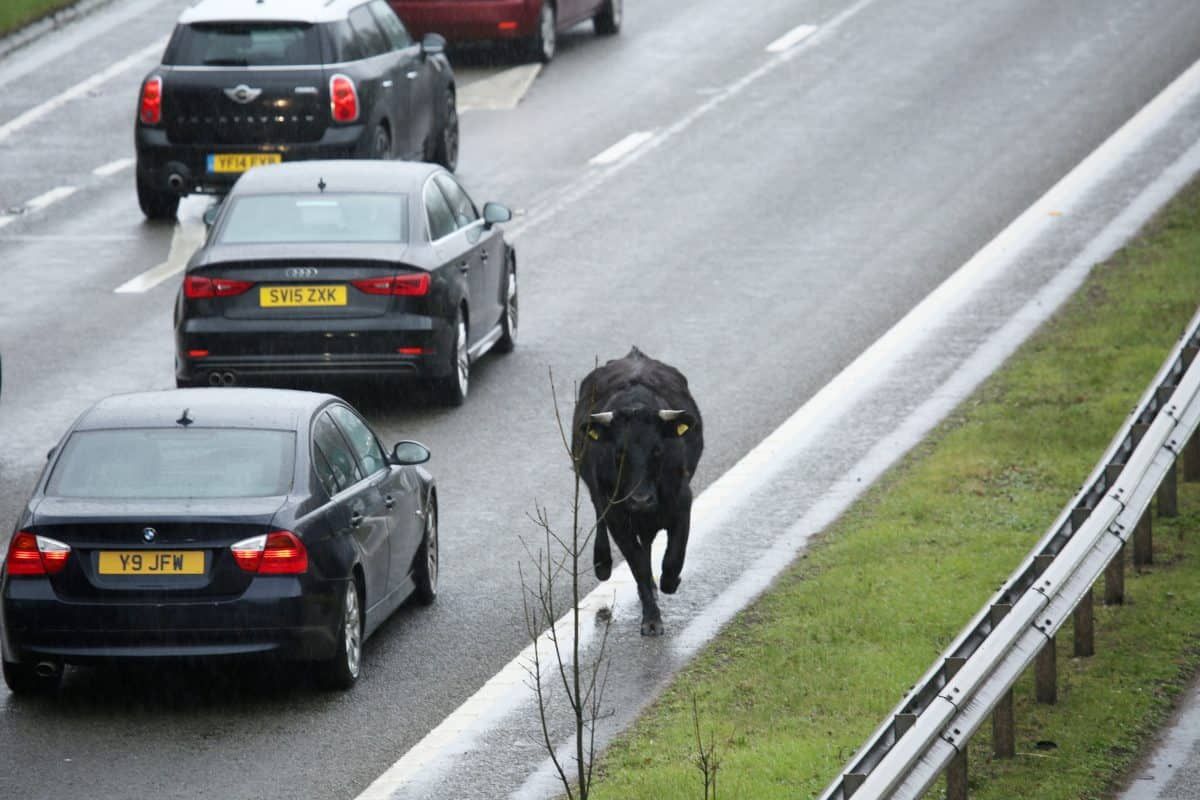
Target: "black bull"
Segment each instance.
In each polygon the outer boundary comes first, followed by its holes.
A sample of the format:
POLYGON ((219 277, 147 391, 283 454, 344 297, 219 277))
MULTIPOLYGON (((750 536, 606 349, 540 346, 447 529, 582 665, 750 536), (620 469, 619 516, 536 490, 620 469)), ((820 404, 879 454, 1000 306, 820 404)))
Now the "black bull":
POLYGON ((658 635, 664 632, 650 564, 650 547, 659 530, 667 530, 668 544, 663 560, 660 587, 668 595, 678 589, 688 539, 693 496, 689 483, 703 450, 703 428, 700 414, 683 374, 673 367, 649 357, 635 347, 624 358, 612 360, 588 373, 580 385, 572 425, 572 450, 579 476, 587 486, 597 517, 594 550, 595 576, 604 581, 611 575, 612 561, 608 538, 610 534, 633 572, 642 606, 642 635, 658 635))

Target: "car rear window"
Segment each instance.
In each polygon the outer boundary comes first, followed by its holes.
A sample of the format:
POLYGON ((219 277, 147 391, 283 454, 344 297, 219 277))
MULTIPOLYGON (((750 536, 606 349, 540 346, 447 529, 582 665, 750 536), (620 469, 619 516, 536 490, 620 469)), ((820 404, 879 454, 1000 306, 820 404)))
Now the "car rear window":
POLYGON ((271 497, 288 494, 292 484, 295 450, 294 432, 253 429, 165 428, 77 431, 68 439, 49 479, 46 492, 48 496, 103 499, 208 498, 271 497))
POLYGON ((175 66, 221 66, 236 67, 318 65, 322 63, 320 39, 316 26, 311 24, 281 22, 259 23, 227 22, 223 23, 201 23, 179 26, 164 57, 164 63, 175 66))
POLYGON ((363 193, 349 194, 303 194, 253 195, 234 198, 217 235, 217 242, 225 244, 256 244, 326 242, 349 243, 404 243, 408 242, 407 199, 404 195, 363 193))

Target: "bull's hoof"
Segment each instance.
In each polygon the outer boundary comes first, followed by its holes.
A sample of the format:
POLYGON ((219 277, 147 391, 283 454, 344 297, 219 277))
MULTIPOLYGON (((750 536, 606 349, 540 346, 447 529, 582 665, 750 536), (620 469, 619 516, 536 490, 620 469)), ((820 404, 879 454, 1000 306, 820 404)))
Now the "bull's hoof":
POLYGON ((641 627, 641 636, 661 636, 664 632, 664 627, 660 618, 655 620, 643 620, 641 627))
POLYGON ((611 576, 612 566, 612 560, 605 560, 594 562, 594 571, 598 580, 602 581, 606 580, 611 576))
POLYGON ((677 591, 681 581, 680 576, 676 575, 662 574, 659 584, 660 590, 667 594, 673 594, 677 591))

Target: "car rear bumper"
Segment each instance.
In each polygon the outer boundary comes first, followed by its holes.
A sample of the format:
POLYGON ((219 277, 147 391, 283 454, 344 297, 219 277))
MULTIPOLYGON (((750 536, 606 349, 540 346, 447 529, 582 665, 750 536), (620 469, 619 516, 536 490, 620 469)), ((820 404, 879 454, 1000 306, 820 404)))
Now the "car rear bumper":
POLYGON ((22 662, 52 659, 70 663, 91 663, 109 660, 259 655, 315 661, 335 655, 344 581, 306 581, 290 576, 256 577, 244 594, 235 598, 179 602, 87 601, 76 598, 68 602, 56 596, 48 581, 37 579, 7 579, 2 600, 4 659, 22 662))
POLYGON ((465 3, 460 0, 403 0, 391 3, 413 35, 419 38, 430 32, 441 34, 451 42, 522 38, 531 36, 537 31, 539 5, 531 0, 477 0, 465 3))
POLYGON ((225 193, 242 173, 214 173, 208 171, 208 157, 213 154, 232 153, 279 153, 284 161, 367 157, 370 153, 370 137, 365 125, 349 125, 328 128, 322 138, 315 142, 241 145, 204 145, 171 143, 165 130, 138 126, 135 131, 138 180, 155 190, 176 191, 169 183, 174 174, 183 179, 183 188, 178 193, 225 193))

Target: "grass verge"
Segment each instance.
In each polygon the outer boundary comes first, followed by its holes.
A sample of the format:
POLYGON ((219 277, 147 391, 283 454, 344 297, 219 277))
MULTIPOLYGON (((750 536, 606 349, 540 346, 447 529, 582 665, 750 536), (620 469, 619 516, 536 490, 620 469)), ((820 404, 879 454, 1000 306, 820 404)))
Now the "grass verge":
MULTIPOLYGON (((1185 190, 1136 241, 1095 270, 1084 288, 995 375, 845 515, 754 604, 736 618, 600 761, 592 798, 664 800, 704 797, 692 712, 695 697, 705 741, 716 739, 720 800, 814 797, 835 778, 847 760, 1030 550, 1085 479, 1195 312, 1200 285, 1200 184, 1185 190)), ((1070 626, 1058 637, 1059 703, 1037 707, 1029 674, 1016 685, 1017 758, 992 761, 989 724, 971 742, 971 797, 975 799, 1102 797, 1130 766, 1200 662, 1200 485, 1180 483, 1178 519, 1155 519, 1155 565, 1137 572, 1127 567, 1127 603, 1113 609, 1097 604, 1096 656, 1077 660, 1070 652, 1070 626)))
POLYGON ((34 21, 52 12, 73 4, 77 0, 4 0, 0 5, 0 36, 10 33, 29 23, 34 21))

